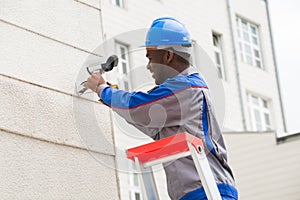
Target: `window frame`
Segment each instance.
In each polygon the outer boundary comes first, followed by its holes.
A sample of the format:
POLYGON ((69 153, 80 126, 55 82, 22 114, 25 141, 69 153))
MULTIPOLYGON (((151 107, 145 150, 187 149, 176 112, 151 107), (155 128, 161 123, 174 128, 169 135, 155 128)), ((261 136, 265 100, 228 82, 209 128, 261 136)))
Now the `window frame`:
POLYGON ((214 58, 214 62, 217 68, 218 77, 223 80, 227 80, 227 78, 224 59, 223 42, 222 34, 220 34, 216 32, 213 31, 212 34, 213 46, 214 58), (217 62, 216 56, 218 53, 219 57, 220 63, 217 62), (215 45, 215 37, 217 40, 218 45, 215 45))
POLYGON ((143 200, 143 197, 140 182, 138 175, 138 173, 134 162, 130 160, 128 160, 129 171, 128 176, 129 195, 130 200, 138 200, 135 195, 137 194, 141 197, 140 198, 139 200, 143 200), (137 180, 138 185, 135 184, 136 181, 134 180, 137 180))
POLYGON ((260 29, 259 25, 256 24, 242 17, 238 16, 236 16, 236 24, 239 54, 239 60, 240 60, 245 63, 256 67, 260 69, 265 70, 265 67, 263 61, 263 55, 261 46, 260 29))
POLYGON ((124 4, 125 6, 124 0, 110 0, 111 4, 120 8, 125 8, 125 7, 124 4), (119 5, 118 3, 119 1, 119 5))
POLYGON ((270 106, 271 102, 266 99, 254 94, 250 93, 248 93, 247 97, 249 113, 251 129, 253 131, 271 131, 272 129, 272 123, 270 106), (258 102, 253 102, 256 100, 258 102), (261 121, 258 121, 258 117, 259 119, 261 121))
POLYGON ((117 68, 118 74, 118 82, 119 88, 128 91, 130 91, 132 86, 131 87, 130 68, 129 49, 130 48, 126 45, 119 42, 115 42, 116 53, 117 53, 119 61, 118 62, 117 68), (121 50, 123 49, 124 51, 121 50), (125 64, 125 69, 124 67, 125 64))

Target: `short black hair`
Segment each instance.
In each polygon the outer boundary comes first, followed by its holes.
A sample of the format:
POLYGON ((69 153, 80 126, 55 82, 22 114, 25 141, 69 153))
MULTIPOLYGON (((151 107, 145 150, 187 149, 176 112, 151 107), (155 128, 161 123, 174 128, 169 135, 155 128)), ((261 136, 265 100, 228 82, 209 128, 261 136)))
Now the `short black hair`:
POLYGON ((186 65, 189 65, 190 63, 190 54, 182 52, 181 52, 174 50, 171 46, 170 48, 164 49, 162 50, 168 51, 172 51, 174 54, 175 59, 178 59, 176 60, 186 65))
POLYGON ((190 64, 190 54, 176 51, 174 51, 174 54, 177 60, 182 63, 188 65, 190 64))

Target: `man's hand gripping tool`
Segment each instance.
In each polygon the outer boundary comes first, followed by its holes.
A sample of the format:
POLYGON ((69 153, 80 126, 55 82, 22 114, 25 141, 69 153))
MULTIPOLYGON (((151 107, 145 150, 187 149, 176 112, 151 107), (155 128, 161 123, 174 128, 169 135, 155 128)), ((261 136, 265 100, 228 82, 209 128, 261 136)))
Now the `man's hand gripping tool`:
MULTIPOLYGON (((116 55, 113 55, 109 56, 105 63, 102 63, 100 69, 98 65, 96 66, 86 67, 87 70, 90 75, 94 72, 99 71, 100 73, 101 74, 111 71, 112 69, 118 65, 118 57, 116 55)), ((81 95, 89 89, 87 88, 82 88, 82 89, 78 91, 78 95, 81 95)), ((118 87, 119 86, 108 83, 107 84, 114 88, 117 88, 118 90, 118 87)), ((80 84, 82 85, 87 81, 85 81, 80 84)))

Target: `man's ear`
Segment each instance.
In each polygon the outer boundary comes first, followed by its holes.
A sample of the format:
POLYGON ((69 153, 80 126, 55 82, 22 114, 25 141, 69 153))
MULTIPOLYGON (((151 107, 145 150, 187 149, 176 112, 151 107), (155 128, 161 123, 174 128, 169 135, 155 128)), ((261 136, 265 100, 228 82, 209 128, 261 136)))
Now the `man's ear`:
POLYGON ((167 52, 166 50, 166 53, 164 57, 166 64, 167 64, 171 63, 174 57, 174 55, 173 51, 168 50, 167 52))

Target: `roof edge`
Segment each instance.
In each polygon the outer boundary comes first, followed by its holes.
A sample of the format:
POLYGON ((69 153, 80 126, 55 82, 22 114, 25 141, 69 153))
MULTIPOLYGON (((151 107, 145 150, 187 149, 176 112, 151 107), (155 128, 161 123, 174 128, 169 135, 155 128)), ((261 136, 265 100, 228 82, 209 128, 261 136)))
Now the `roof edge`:
POLYGON ((276 143, 278 144, 282 144, 287 142, 291 142, 296 140, 300 140, 300 132, 292 134, 290 134, 285 136, 279 137, 276 138, 276 143))

